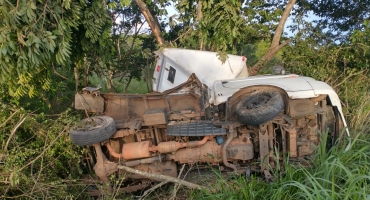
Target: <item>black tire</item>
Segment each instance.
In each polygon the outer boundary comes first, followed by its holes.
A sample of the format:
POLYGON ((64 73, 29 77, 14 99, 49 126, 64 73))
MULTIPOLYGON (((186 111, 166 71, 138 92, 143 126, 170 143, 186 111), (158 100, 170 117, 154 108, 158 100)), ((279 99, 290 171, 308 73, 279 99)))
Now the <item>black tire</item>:
POLYGON ((236 104, 235 110, 238 120, 244 124, 249 125, 259 125, 271 120, 278 115, 284 108, 284 102, 282 97, 278 91, 274 90, 264 90, 258 91, 249 94, 236 104))
POLYGON ((71 140, 74 144, 82 146, 89 145, 90 145, 104 141, 108 139, 116 132, 116 128, 114 120, 110 117, 106 116, 94 116, 96 117, 87 118, 83 120, 77 125, 73 128, 71 130, 69 135, 71 140))

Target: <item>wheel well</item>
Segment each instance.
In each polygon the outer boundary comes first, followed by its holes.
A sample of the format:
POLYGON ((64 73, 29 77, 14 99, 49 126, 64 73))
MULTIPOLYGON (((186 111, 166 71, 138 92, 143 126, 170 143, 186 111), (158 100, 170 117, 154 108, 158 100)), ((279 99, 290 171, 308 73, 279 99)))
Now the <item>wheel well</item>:
POLYGON ((275 86, 264 85, 261 85, 257 86, 249 86, 241 89, 237 92, 232 95, 228 100, 226 104, 227 114, 227 119, 231 119, 232 120, 236 119, 235 110, 235 108, 236 104, 249 94, 256 91, 267 90, 275 90, 279 92, 283 99, 285 105, 288 105, 289 101, 289 97, 285 90, 275 86))

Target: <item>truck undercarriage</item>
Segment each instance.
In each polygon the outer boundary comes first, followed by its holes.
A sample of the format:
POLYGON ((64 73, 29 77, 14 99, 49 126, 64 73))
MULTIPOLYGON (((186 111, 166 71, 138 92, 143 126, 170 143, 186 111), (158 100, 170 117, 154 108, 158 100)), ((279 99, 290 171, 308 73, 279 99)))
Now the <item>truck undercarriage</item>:
POLYGON ((199 167, 216 166, 222 171, 244 174, 249 171, 261 172, 267 179, 271 179, 270 170, 282 166, 287 160, 295 162, 308 163, 306 158, 313 155, 316 147, 320 142, 320 133, 327 134, 328 138, 327 144, 328 148, 336 141, 343 129, 343 122, 337 107, 332 105, 327 95, 323 94, 313 98, 293 99, 282 89, 274 86, 265 85, 251 86, 243 88, 229 97, 227 101, 218 105, 208 103, 208 87, 201 83, 196 76, 192 75, 186 82, 174 88, 161 93, 137 95, 105 93, 101 94, 97 91, 87 91, 75 95, 75 108, 96 112, 103 115, 88 118, 84 120, 70 132, 70 138, 76 145, 92 145, 95 150, 96 159, 95 172, 99 178, 105 182, 109 182, 109 176, 115 173, 118 177, 124 174, 125 179, 140 183, 123 188, 123 191, 132 192, 147 186, 148 181, 145 177, 120 170, 119 166, 126 166, 138 170, 151 173, 177 177, 180 164, 195 164, 199 167))

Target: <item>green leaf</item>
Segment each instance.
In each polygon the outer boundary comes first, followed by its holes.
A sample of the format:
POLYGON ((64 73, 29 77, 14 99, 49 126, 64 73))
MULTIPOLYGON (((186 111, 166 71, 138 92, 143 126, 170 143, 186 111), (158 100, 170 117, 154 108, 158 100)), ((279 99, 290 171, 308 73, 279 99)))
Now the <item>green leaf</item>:
POLYGON ((1 48, 1 50, 2 54, 6 55, 7 53, 7 49, 5 47, 1 48))
POLYGON ((18 175, 16 171, 12 171, 10 175, 9 180, 12 187, 13 185, 13 187, 19 184, 19 179, 18 175))
POLYGON ((130 5, 131 0, 121 0, 120 3, 120 4, 122 7, 126 7, 130 5))
POLYGON ((31 9, 36 10, 36 6, 34 1, 32 0, 30 3, 30 5, 31 9))

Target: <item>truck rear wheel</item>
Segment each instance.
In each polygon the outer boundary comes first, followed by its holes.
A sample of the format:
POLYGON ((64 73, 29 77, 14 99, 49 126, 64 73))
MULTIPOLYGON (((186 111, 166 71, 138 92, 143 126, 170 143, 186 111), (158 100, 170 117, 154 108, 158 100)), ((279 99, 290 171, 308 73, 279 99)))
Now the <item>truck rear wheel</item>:
POLYGON ((77 125, 73 128, 71 130, 69 135, 71 140, 74 144, 82 146, 89 145, 107 140, 108 139, 116 132, 116 128, 114 120, 110 117, 106 116, 96 116, 88 118, 87 118, 83 120, 77 125))
POLYGON ((282 97, 278 91, 274 90, 263 90, 261 91, 257 91, 249 94, 236 104, 235 109, 236 109, 236 113, 238 120, 244 124, 249 125, 257 125, 262 124, 272 119, 278 115, 284 108, 284 102, 282 97))

